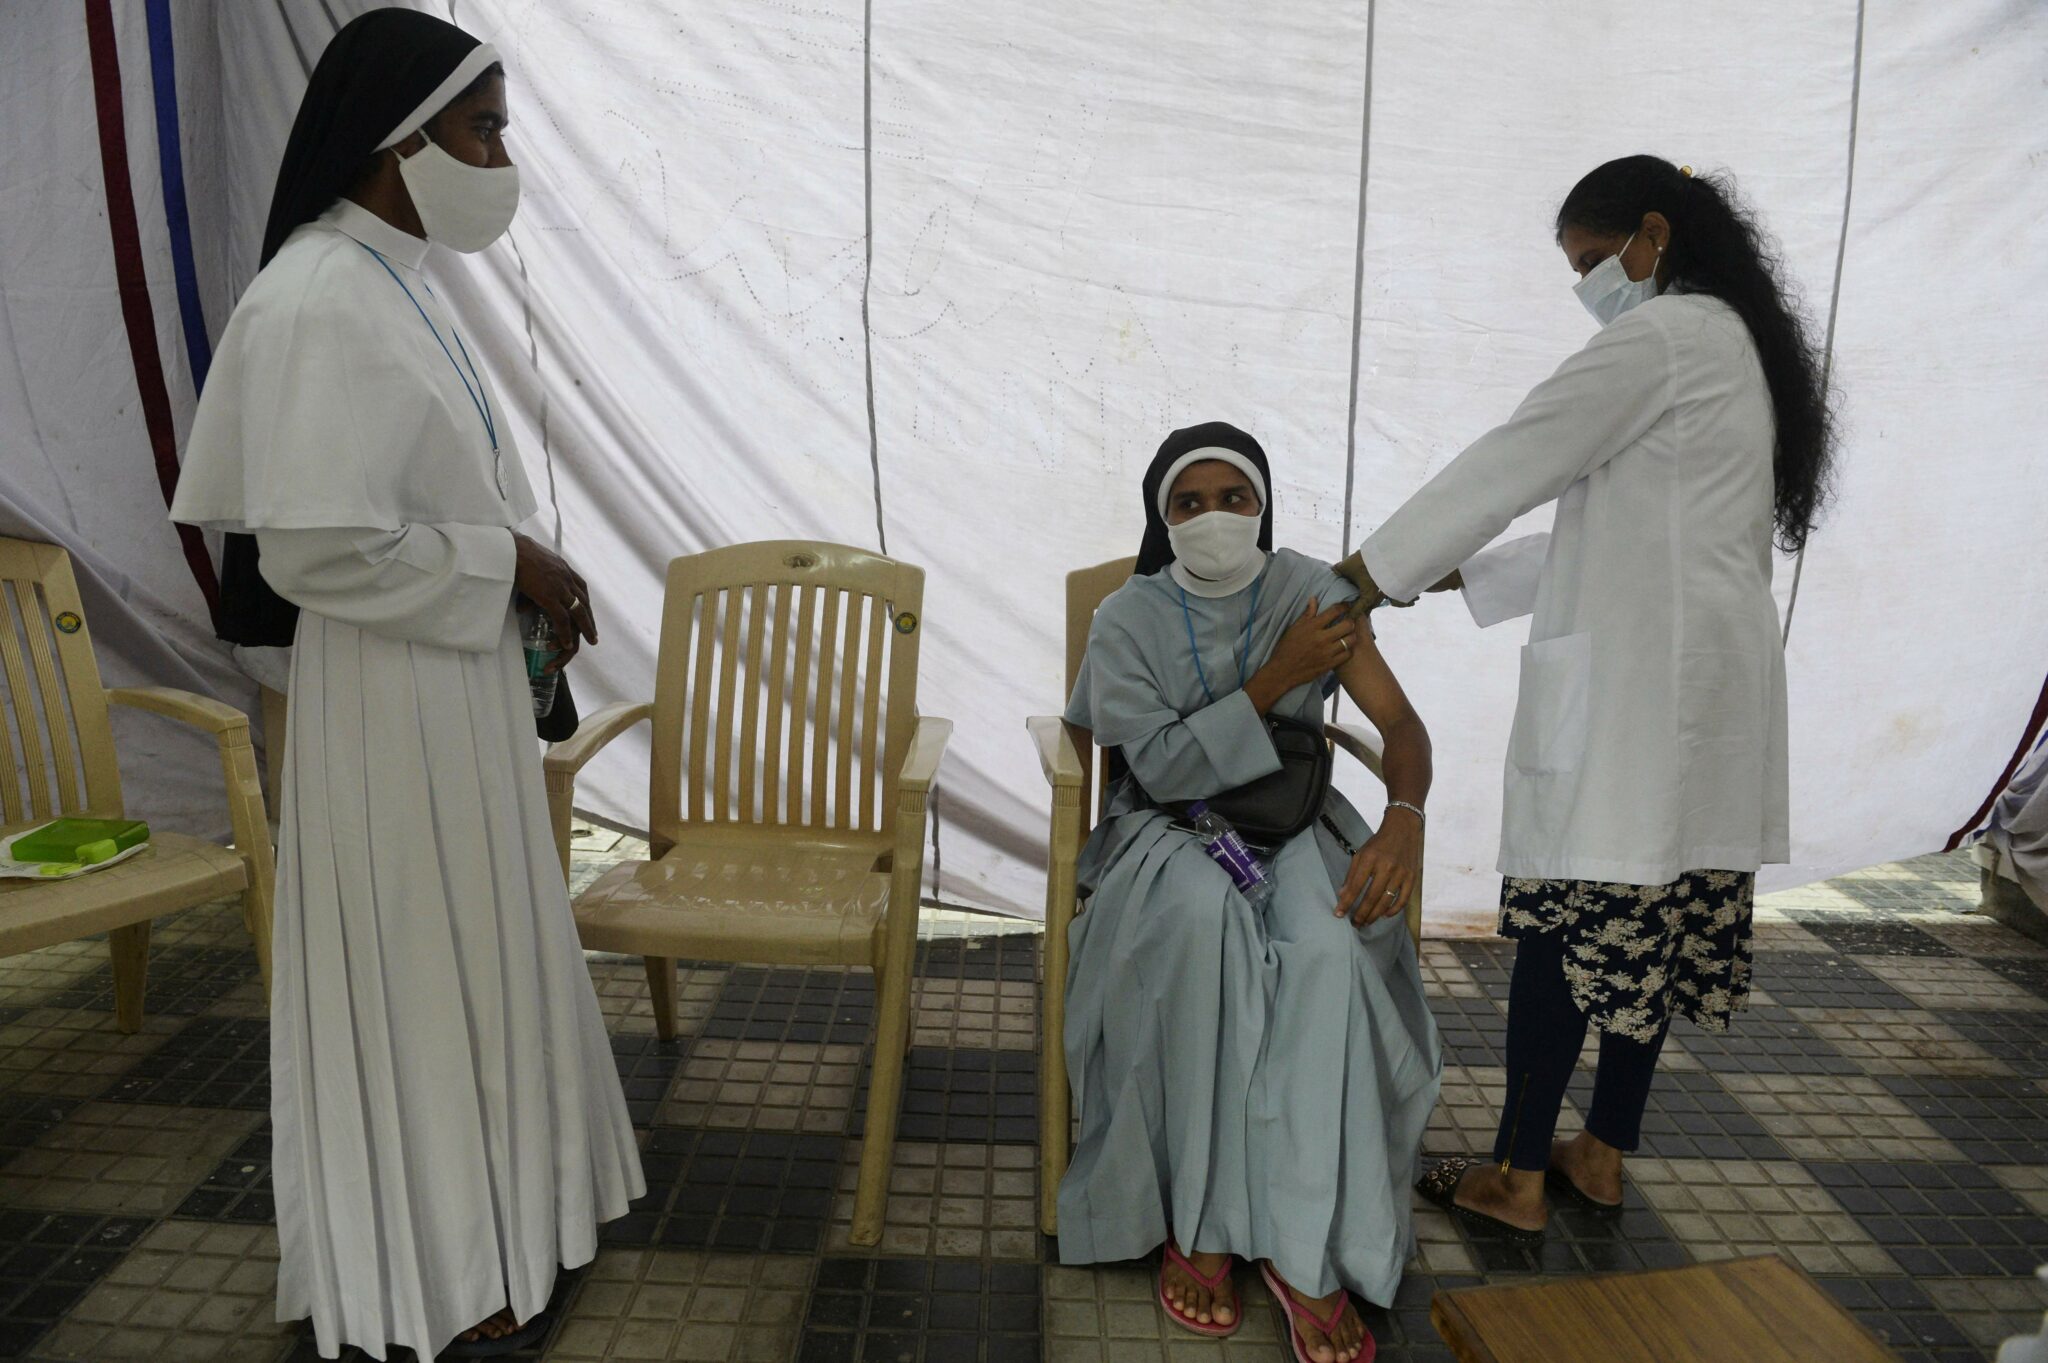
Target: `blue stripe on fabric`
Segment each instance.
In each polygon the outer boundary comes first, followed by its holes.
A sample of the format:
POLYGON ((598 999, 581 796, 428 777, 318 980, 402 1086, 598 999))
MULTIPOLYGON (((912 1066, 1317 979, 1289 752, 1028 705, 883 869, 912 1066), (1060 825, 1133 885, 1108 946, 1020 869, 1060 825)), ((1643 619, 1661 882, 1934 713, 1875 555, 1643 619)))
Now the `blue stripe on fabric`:
POLYGON ((203 388, 211 362, 211 349, 200 298, 183 175, 170 0, 145 0, 162 190, 181 322, 196 392, 203 388))

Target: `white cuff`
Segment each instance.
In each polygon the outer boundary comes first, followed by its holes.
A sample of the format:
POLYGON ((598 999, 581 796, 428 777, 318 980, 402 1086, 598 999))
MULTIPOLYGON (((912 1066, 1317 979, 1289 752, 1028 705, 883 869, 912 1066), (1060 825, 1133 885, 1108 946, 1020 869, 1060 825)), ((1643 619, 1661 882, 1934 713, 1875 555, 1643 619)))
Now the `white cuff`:
POLYGON ((1483 628, 1532 613, 1551 538, 1548 531, 1512 540, 1477 553, 1461 567, 1462 595, 1475 623, 1483 628))

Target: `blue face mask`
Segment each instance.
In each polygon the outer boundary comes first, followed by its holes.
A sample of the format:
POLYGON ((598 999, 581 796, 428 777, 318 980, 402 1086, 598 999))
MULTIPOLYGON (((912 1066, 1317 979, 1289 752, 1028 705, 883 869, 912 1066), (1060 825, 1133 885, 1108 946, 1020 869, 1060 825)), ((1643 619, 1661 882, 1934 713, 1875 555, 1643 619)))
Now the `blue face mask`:
MULTIPOLYGON (((1640 303, 1657 295, 1656 266, 1642 280, 1630 280, 1620 258, 1635 238, 1633 233, 1621 249, 1596 266, 1574 285, 1574 292, 1590 314, 1604 327, 1640 303)), ((1657 253, 1661 262, 1661 247, 1657 253)))

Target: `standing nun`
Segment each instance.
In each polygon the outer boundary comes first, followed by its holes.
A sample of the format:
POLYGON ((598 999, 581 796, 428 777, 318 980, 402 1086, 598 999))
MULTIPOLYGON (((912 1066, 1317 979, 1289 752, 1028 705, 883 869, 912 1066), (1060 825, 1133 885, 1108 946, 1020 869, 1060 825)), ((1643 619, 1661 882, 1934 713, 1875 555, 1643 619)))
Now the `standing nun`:
POLYGON ((1450 1159, 1423 1178, 1424 1195, 1527 1234, 1546 1226, 1545 1187, 1605 1210, 1621 1204, 1623 1153, 1635 1149, 1655 1064, 1674 1014, 1720 1032, 1748 994, 1755 871, 1789 858, 1785 656, 1771 587, 1773 539, 1788 552, 1803 546, 1826 488, 1832 445, 1818 354, 1776 277, 1768 243, 1726 186, 1646 155, 1600 165, 1567 195, 1554 226, 1581 301, 1602 329, 1522 402, 1510 419, 1462 452, 1340 566, 1373 604, 1460 585, 1480 626, 1533 613, 1507 761, 1501 856, 1503 934, 1519 942, 1510 995, 1505 1105, 1490 1165, 1450 1159), (1584 1132, 1554 1146, 1554 1126, 1589 1024, 1601 1032, 1596 1082, 1584 1132), (1555 501, 1554 530, 1481 552, 1516 516, 1555 501))
POLYGON ((537 510, 504 414, 469 342, 420 273, 431 241, 473 253, 503 234, 518 203, 518 177, 504 151, 504 77, 496 52, 456 27, 417 12, 383 8, 338 31, 314 71, 280 167, 259 272, 230 320, 195 422, 172 517, 237 534, 226 633, 264 644, 296 614, 279 855, 271 1053, 281 1321, 310 1317, 324 1357, 351 1343, 380 1359, 393 1343, 418 1352, 497 1352, 539 1334, 558 1269, 593 1258, 597 1228, 645 1191, 635 1142, 553 848, 513 598, 517 591, 549 615, 569 648, 596 637, 580 580, 557 556, 514 530, 537 510))
POLYGON ((1236 1258, 1253 1261, 1288 1309, 1291 1353, 1301 1363, 1369 1361, 1375 1347, 1346 1290, 1389 1306, 1412 1247, 1409 1181, 1438 1087, 1441 1051, 1402 914, 1419 878, 1431 754, 1427 734, 1366 630, 1347 626, 1352 589, 1323 562, 1272 545, 1267 457, 1249 434, 1215 421, 1172 433, 1143 480, 1146 533, 1134 576, 1099 608, 1066 718, 1116 755, 1119 773, 1079 869, 1089 908, 1074 921, 1064 1044, 1079 1098, 1080 1138, 1058 1197, 1063 1263, 1119 1262, 1163 1250, 1158 1301, 1173 1324, 1208 1336, 1234 1334, 1243 1319, 1232 1271, 1236 1258), (1334 788, 1309 826, 1268 853, 1274 890, 1257 908, 1161 803, 1207 800, 1280 771, 1268 716, 1321 730, 1324 701, 1340 683, 1384 737, 1388 808, 1376 832, 1334 788))

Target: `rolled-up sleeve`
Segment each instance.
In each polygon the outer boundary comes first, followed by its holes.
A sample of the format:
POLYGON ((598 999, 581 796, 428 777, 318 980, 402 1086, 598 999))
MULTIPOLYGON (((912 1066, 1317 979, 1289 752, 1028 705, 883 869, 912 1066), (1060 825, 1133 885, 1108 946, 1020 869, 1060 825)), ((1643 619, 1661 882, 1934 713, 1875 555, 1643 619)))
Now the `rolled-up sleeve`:
POLYGON ((257 531, 262 576, 279 595, 305 610, 376 634, 464 651, 487 652, 499 647, 511 601, 517 558, 513 534, 505 528, 451 523, 409 525, 396 530, 330 528, 257 531))

